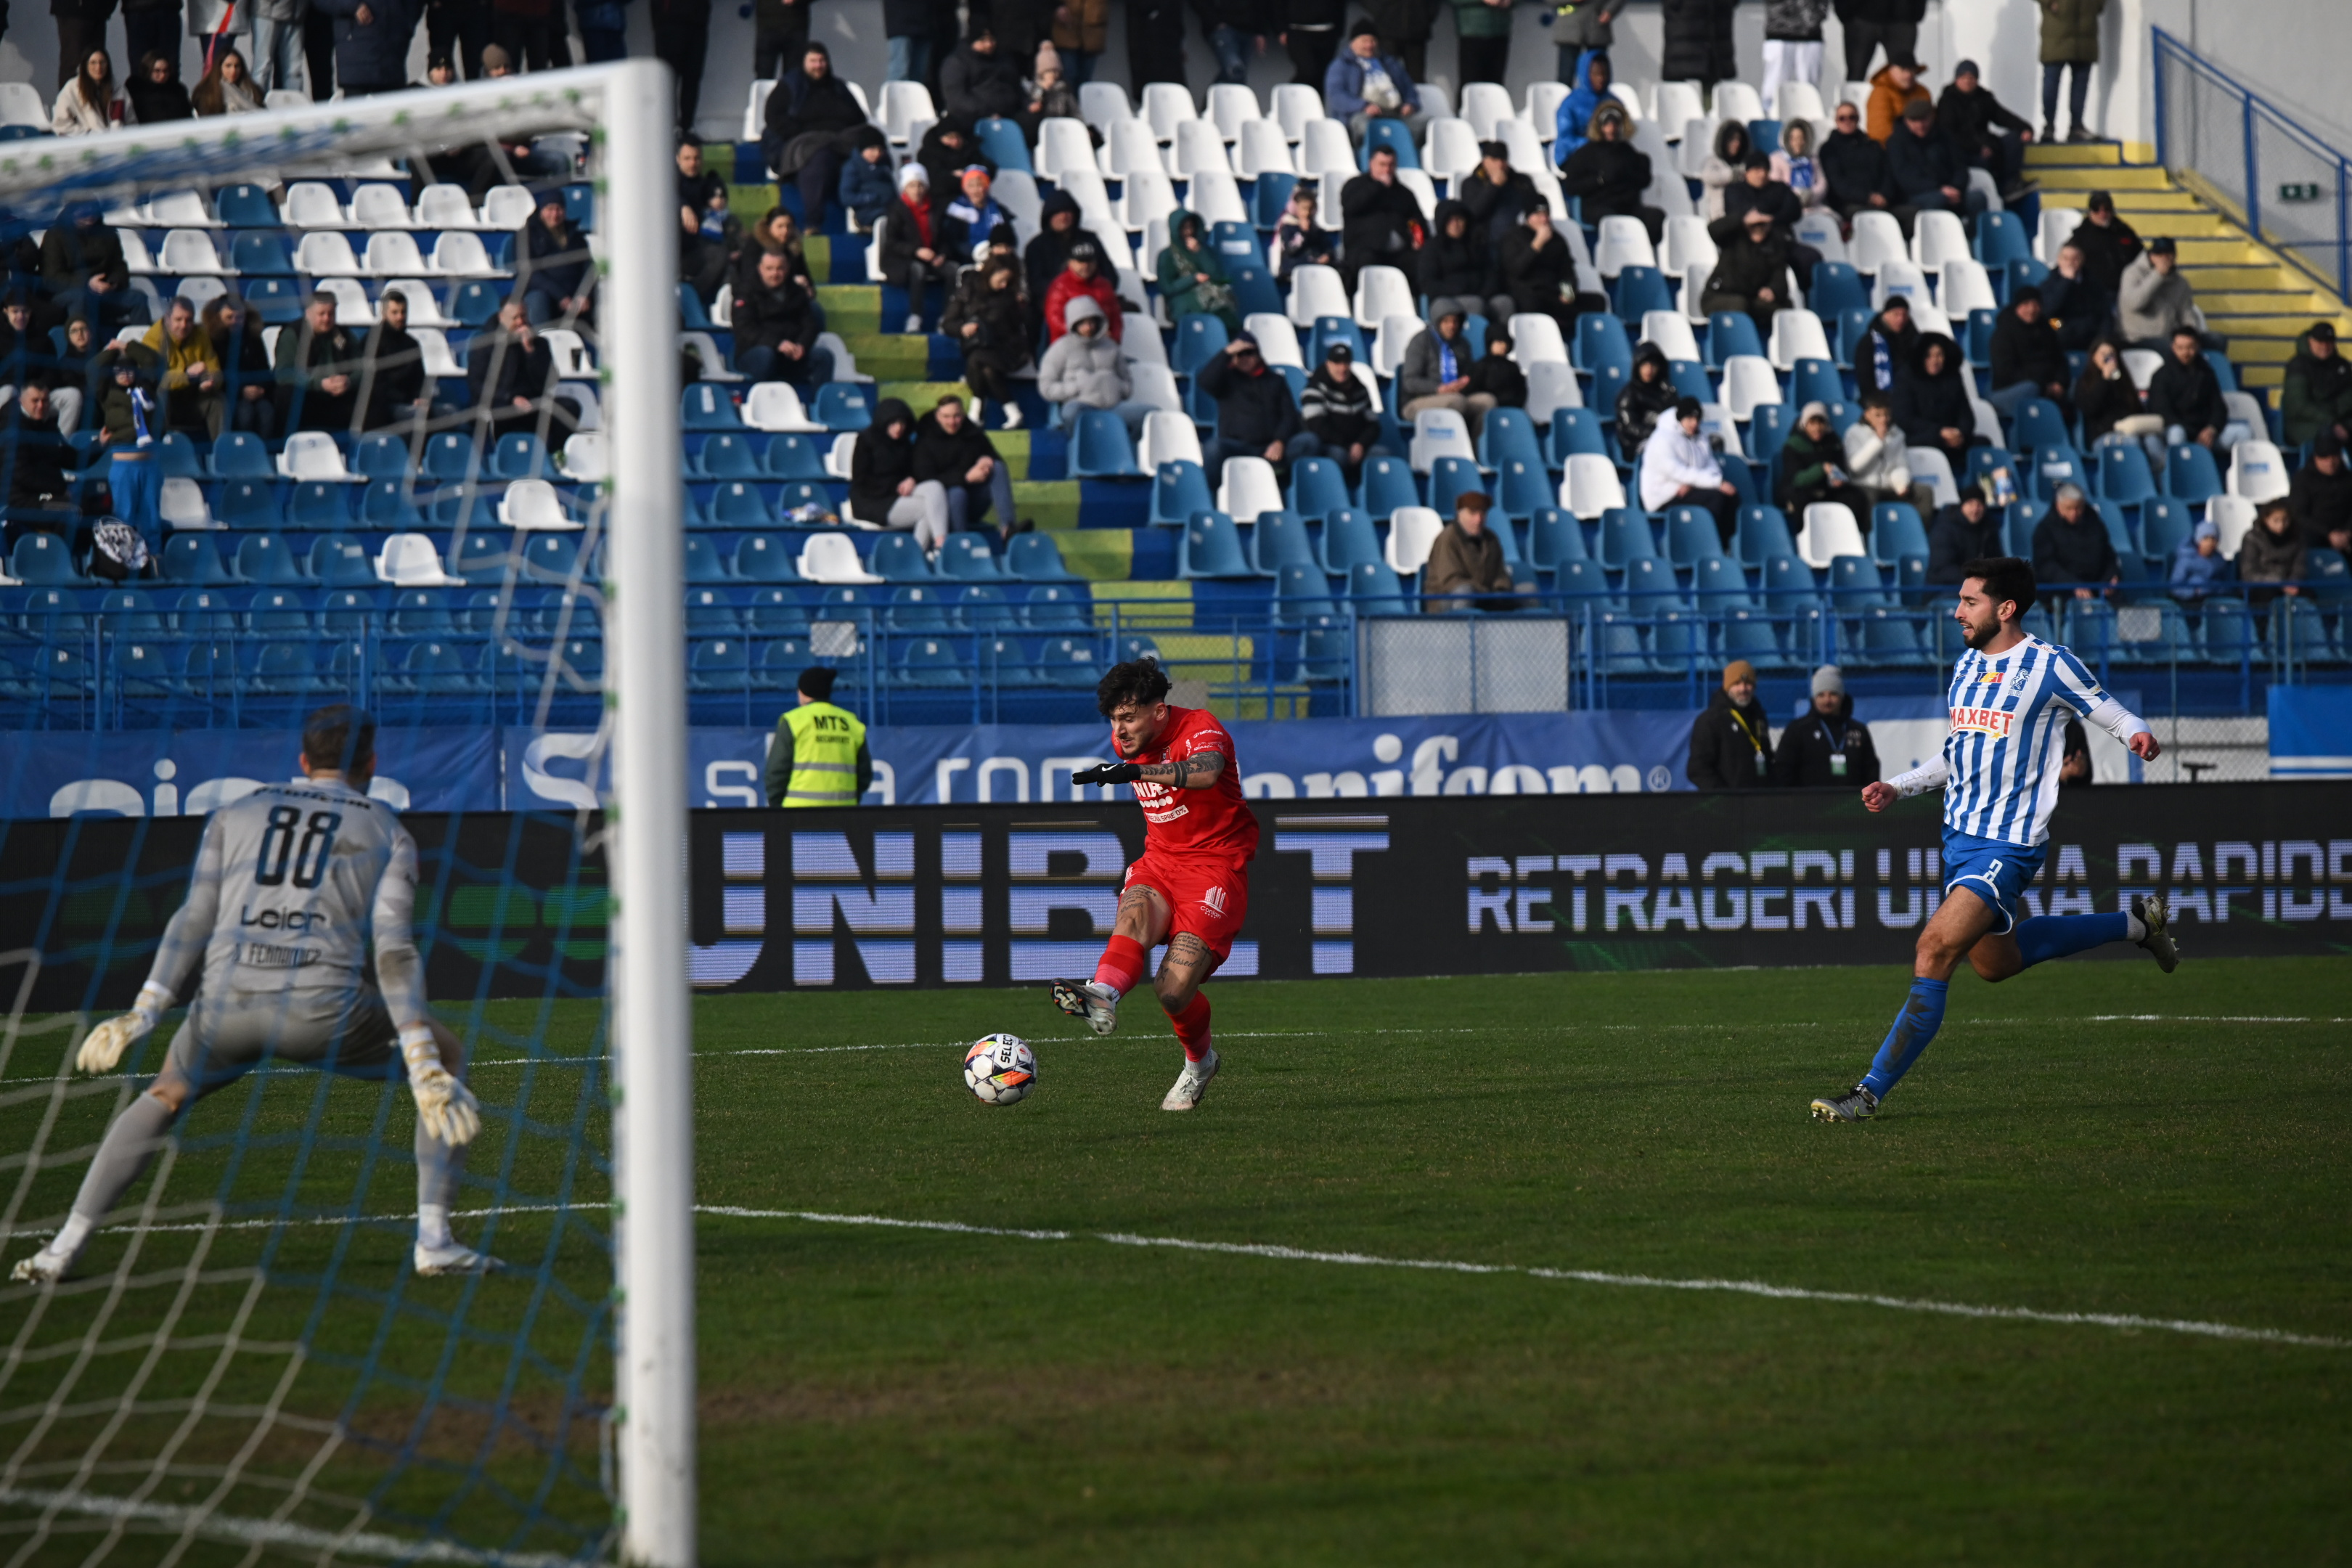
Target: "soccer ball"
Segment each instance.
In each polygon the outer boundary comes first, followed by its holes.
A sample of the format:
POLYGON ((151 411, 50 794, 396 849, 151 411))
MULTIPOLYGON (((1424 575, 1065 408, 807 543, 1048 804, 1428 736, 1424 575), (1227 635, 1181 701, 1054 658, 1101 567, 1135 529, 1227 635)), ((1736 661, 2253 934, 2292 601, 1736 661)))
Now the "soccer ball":
POLYGON ((964 1080, 974 1095, 985 1104, 1013 1105, 1028 1096, 1035 1086, 1037 1068, 1034 1053, 1025 1040, 1013 1035, 999 1033, 985 1037, 969 1047, 964 1060, 964 1080))

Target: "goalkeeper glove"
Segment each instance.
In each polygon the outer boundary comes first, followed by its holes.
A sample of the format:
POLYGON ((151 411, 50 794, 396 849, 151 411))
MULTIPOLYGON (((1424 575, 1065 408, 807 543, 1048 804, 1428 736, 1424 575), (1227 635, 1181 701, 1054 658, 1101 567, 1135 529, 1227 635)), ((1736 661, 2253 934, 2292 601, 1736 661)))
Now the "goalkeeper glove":
POLYGON ((1099 784, 1112 784, 1133 782, 1139 778, 1141 769, 1135 763, 1121 763, 1097 765, 1072 773, 1071 780, 1073 785, 1099 784))
POLYGON ((400 1044, 420 1121, 429 1135, 454 1148, 467 1145, 478 1135, 480 1126, 478 1101, 465 1084, 450 1074, 442 1063, 432 1028, 418 1024, 401 1030, 400 1044))
POLYGON ((80 1071, 94 1074, 113 1071, 130 1047, 152 1032, 173 1000, 171 993, 152 984, 144 984, 132 1011, 100 1024, 86 1037, 77 1054, 76 1064, 80 1071))

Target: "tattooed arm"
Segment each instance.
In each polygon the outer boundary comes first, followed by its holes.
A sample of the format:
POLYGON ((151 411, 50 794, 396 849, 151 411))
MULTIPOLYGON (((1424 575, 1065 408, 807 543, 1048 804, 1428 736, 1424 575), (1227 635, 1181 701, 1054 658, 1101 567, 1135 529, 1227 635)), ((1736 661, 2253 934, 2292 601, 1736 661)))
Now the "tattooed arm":
POLYGON ((1214 784, 1225 767, 1227 759, 1220 752, 1209 752, 1198 755, 1140 767, 1135 775, 1137 779, 1179 789, 1209 787, 1214 784))

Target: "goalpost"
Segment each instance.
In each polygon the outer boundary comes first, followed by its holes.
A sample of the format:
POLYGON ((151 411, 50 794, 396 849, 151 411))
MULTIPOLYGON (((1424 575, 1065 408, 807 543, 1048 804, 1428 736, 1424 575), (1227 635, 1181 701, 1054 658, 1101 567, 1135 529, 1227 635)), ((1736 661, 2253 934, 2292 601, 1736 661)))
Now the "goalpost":
MULTIPOLYGON (((611 793, 601 839, 580 834, 561 899, 498 888, 499 847, 477 837, 425 847, 416 921, 425 947, 436 894, 475 877, 496 909, 474 1005, 435 999, 469 1045, 484 1119, 459 1213, 513 1255, 511 1272, 463 1282, 407 1277, 399 1173, 414 1113, 404 1094, 338 1085, 331 1110, 324 1076, 270 1068, 201 1104, 93 1247, 78 1278, 51 1288, 0 1285, 0 1561, 34 1561, 69 1536, 77 1561, 151 1563, 273 1560, 543 1563, 608 1560, 684 1568, 697 1559, 691 1030, 683 881, 686 837, 683 584, 672 76, 656 60, 0 146, 0 197, 21 221, 53 226, 76 201, 120 206, 239 184, 394 177, 385 158, 467 159, 505 179, 594 184, 595 318, 559 321, 598 349, 592 394, 609 469, 600 500, 559 531, 506 534, 471 477, 449 488, 449 562, 508 574, 478 649, 450 644, 471 690, 536 681, 539 719, 593 700, 611 793), (512 148, 559 132, 585 136, 584 175, 516 168, 512 148), (594 942, 600 876, 611 888, 604 995, 563 975, 594 942), (610 1233, 596 1228, 600 1122, 609 1115, 610 1233), (547 1045, 548 1018, 585 1017, 586 1052, 547 1045), (586 666, 580 627, 602 615, 601 676, 586 666), (528 938, 504 928, 525 903, 542 922, 528 938), (492 1002, 538 984, 537 1014, 492 1002)), ((70 1047, 145 971, 153 945, 135 910, 177 904, 185 864, 155 873, 144 826, 115 864, 94 865, 76 831, 34 882, 0 823, 1 889, 29 920, 0 957, 11 1008, 0 1053, 0 1244, 14 1258, 57 1226, 109 1108, 127 1102, 134 1079, 76 1079, 70 1047), (88 909, 108 910, 96 950, 69 952, 56 933, 88 909), (74 1003, 36 1005, 76 963, 89 974, 74 1003)), ((457 685, 378 611, 320 657, 316 701, 405 692, 418 715, 457 685)), ((125 632, 100 615, 79 631, 97 702, 138 705, 125 632)), ((415 420, 414 452, 434 433, 477 428, 443 365, 444 405, 415 420)), ((136 1047, 125 1068, 154 1072, 176 1017, 136 1047)), ((218 657, 268 671, 288 656, 243 644, 218 657)), ((219 690, 185 673, 167 690, 183 706, 219 690)), ((509 821, 507 864, 527 828, 509 821)), ((224 279, 254 295, 269 280, 224 279)))

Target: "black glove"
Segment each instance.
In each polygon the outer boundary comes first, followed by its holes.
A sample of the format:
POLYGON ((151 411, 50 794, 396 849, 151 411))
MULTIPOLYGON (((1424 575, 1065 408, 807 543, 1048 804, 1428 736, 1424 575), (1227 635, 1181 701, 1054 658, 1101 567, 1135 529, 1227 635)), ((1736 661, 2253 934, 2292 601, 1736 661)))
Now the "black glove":
POLYGON ((1141 769, 1135 763, 1099 764, 1073 773, 1071 777, 1072 785, 1100 784, 1113 784, 1132 782, 1139 778, 1141 769))

